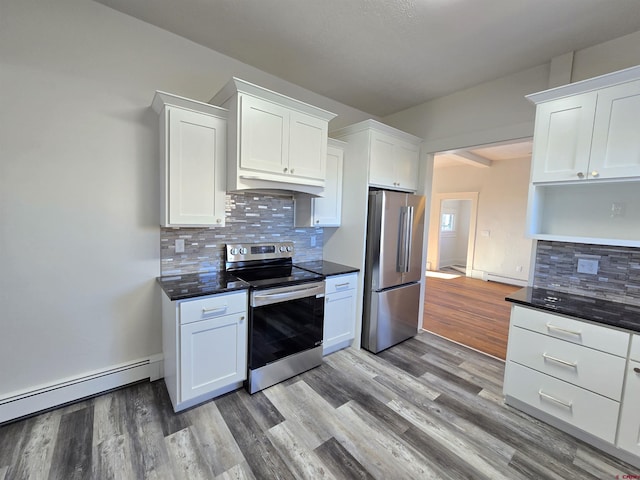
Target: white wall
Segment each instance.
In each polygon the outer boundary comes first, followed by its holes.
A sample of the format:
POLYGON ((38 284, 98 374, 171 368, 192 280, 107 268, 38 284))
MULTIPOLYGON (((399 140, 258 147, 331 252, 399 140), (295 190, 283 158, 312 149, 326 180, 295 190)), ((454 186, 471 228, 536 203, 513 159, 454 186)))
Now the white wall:
POLYGON ((533 134, 534 106, 524 98, 527 94, 546 89, 549 75, 549 65, 543 65, 437 99, 425 103, 384 118, 384 122, 425 139, 423 150, 427 152, 435 152, 484 144, 510 139, 529 137, 533 134))
POLYGON ((640 64, 640 31, 575 52, 573 62, 571 81, 574 82, 635 66, 640 64))
POLYGON ((93 2, 82 0, 0 0, 0 268, 0 304, 2 315, 0 342, 0 399, 12 393, 161 352, 160 291, 154 280, 159 273, 159 202, 158 119, 149 106, 156 88, 206 102, 234 75, 340 114, 331 129, 371 117, 366 114, 302 89, 222 55, 93 2))
MULTIPOLYGON (((446 193, 469 192, 479 192, 474 256, 470 266, 475 272, 484 272, 524 281, 528 280, 529 263, 533 241, 524 237, 526 207, 528 190, 530 159, 515 160, 494 162, 490 168, 479 168, 471 166, 444 167, 434 169, 432 189, 434 195, 446 193), (489 237, 482 236, 482 231, 489 231, 489 237), (522 272, 517 271, 518 266, 522 266, 522 272)), ((432 249, 428 249, 428 260, 434 265, 432 249)))
MULTIPOLYGON (((525 99, 525 95, 547 89, 549 83, 550 63, 533 68, 478 85, 416 106, 383 118, 384 122, 425 139, 424 150, 428 152, 436 152, 533 136, 534 106, 525 99)), ((640 31, 574 52, 571 81, 578 81, 640 64, 640 31)))

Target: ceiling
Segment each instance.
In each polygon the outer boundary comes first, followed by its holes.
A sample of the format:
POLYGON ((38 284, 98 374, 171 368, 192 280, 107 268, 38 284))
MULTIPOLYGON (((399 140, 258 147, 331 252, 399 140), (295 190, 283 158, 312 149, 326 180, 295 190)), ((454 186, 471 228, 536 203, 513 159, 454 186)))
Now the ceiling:
POLYGON ((376 116, 382 117, 438 97, 547 62, 554 57, 573 50, 577 50, 640 30, 640 0, 269 0, 95 0, 103 4, 186 38, 288 81, 376 116))
POLYGON ((498 161, 517 160, 526 159, 530 160, 532 152, 532 139, 529 139, 516 142, 505 142, 473 148, 443 152, 436 154, 434 162, 434 168, 438 168, 468 165, 480 168, 490 167, 493 162, 498 161))

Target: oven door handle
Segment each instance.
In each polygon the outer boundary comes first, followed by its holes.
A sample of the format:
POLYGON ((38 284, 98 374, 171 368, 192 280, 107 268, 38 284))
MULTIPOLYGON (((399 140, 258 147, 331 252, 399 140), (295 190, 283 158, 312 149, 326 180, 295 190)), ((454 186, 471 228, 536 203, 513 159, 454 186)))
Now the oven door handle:
POLYGON ((270 293, 254 293, 252 296, 251 306, 254 307, 284 302, 290 300, 319 295, 324 296, 324 284, 320 284, 309 287, 290 289, 289 290, 270 293))

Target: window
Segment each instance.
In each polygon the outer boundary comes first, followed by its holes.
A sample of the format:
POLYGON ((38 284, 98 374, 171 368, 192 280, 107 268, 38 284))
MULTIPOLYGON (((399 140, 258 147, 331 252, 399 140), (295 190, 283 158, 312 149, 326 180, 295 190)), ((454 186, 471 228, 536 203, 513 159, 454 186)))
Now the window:
POLYGON ((441 223, 440 228, 441 232, 455 232, 455 213, 443 213, 441 219, 441 223))

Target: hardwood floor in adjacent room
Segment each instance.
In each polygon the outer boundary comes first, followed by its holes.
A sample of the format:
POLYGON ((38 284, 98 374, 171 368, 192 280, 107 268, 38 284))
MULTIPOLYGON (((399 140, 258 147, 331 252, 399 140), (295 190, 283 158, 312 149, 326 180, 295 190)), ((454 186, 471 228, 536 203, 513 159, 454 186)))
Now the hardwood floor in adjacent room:
POLYGON ((0 427, 0 480, 36 479, 136 479, 397 479, 614 479, 640 473, 640 471, 502 403, 503 362, 426 332, 376 355, 349 349, 325 357, 324 365, 251 396, 241 389, 182 413, 173 414, 163 381, 142 383, 0 427))
POLYGON ((464 276, 452 276, 455 278, 447 278, 435 276, 426 276, 423 325, 424 329, 480 351, 504 360, 506 356, 510 311, 511 304, 503 300, 506 296, 522 287, 493 282, 489 282, 464 276))

